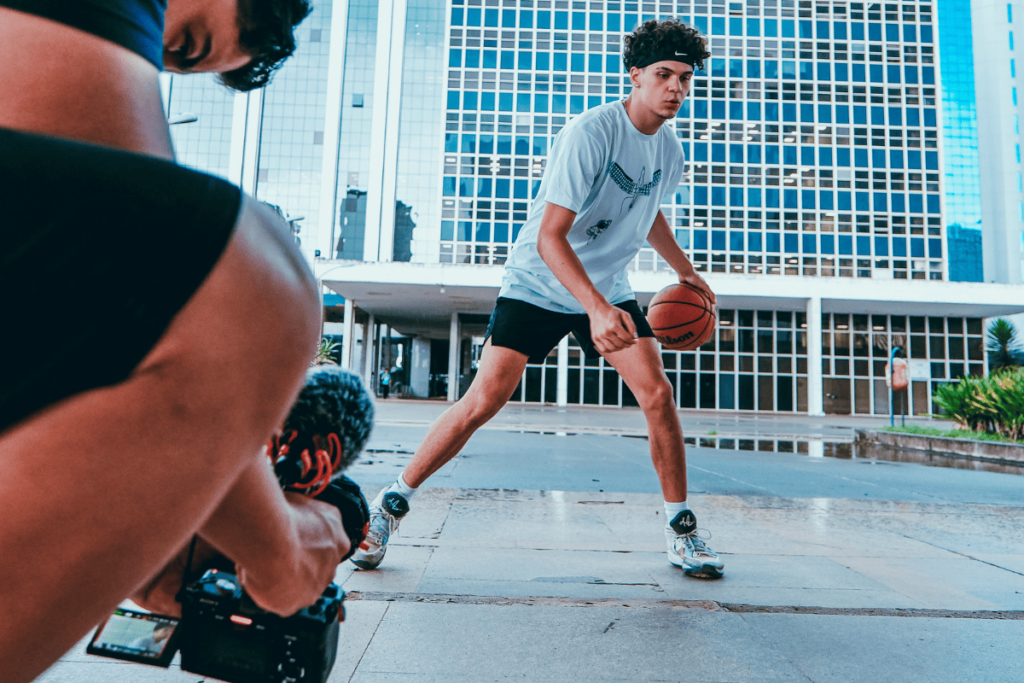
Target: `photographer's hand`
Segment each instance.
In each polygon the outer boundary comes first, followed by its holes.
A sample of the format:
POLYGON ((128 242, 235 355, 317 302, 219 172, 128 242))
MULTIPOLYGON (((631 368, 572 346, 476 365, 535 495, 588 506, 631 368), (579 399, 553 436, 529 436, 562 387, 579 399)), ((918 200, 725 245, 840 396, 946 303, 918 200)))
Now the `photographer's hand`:
POLYGON ((266 458, 261 458, 247 468, 200 531, 200 536, 236 563, 242 585, 257 604, 268 611, 285 616, 313 603, 332 580, 339 564, 349 550, 350 542, 343 529, 340 513, 336 507, 299 494, 282 492, 266 458))
POLYGON ((224 562, 223 556, 212 546, 201 538, 196 538, 196 544, 192 553, 191 568, 186 578, 186 564, 188 563, 191 543, 182 548, 176 556, 156 575, 134 593, 130 599, 145 610, 163 615, 181 617, 181 604, 177 601, 177 596, 183 585, 190 578, 198 578, 210 563, 219 557, 224 562))
POLYGON ((344 531, 340 513, 336 507, 297 493, 284 492, 290 507, 294 533, 299 545, 288 566, 275 567, 270 562, 260 562, 251 568, 241 562, 237 563, 239 580, 246 591, 260 607, 283 616, 287 616, 304 607, 314 603, 331 581, 350 546, 349 540, 344 531))

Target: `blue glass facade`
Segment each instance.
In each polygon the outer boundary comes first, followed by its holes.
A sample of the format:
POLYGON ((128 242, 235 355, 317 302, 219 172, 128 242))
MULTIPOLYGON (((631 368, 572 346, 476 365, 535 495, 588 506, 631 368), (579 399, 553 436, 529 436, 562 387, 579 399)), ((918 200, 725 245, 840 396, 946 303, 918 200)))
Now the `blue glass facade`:
POLYGON ((949 279, 955 281, 982 281, 981 224, 981 188, 980 184, 971 10, 969 3, 945 2, 938 5, 942 91, 945 221, 949 254, 949 279))
POLYGON ((255 191, 256 198, 281 207, 287 216, 301 217, 301 226, 316 226, 318 221, 324 134, 325 102, 332 6, 323 2, 297 29, 298 49, 274 76, 273 87, 265 89, 261 122, 260 142, 255 191))
POLYGON ((443 128, 446 11, 444 5, 433 0, 408 0, 402 78, 402 99, 399 122, 399 144, 397 162, 395 231, 393 257, 394 261, 437 260, 441 206, 437 203, 441 188, 440 169, 442 151, 438 143, 438 132, 443 128))
MULTIPOLYGON (((523 221, 528 203, 537 190, 551 139, 574 113, 629 95, 629 82, 621 63, 622 36, 646 19, 677 16, 709 34, 712 55, 707 73, 698 74, 690 97, 673 125, 691 164, 690 177, 663 209, 698 269, 707 272, 933 279, 944 277, 936 92, 935 35, 930 3, 871 4, 798 3, 791 1, 638 3, 525 0, 451 0, 441 262, 500 263, 523 221)), ((664 268, 651 251, 637 257, 637 269, 664 268)))
POLYGON ((170 77, 168 104, 169 115, 194 114, 198 119, 191 123, 170 126, 170 130, 177 160, 182 164, 226 179, 229 175, 230 150, 233 120, 234 92, 218 84, 212 75, 170 77))
POLYGON ((347 32, 345 43, 345 67, 343 85, 340 130, 340 148, 331 152, 338 155, 337 186, 338 209, 331 241, 333 253, 337 258, 362 259, 364 252, 366 208, 366 194, 369 182, 371 131, 376 102, 374 95, 374 70, 377 41, 378 8, 376 0, 351 0, 348 5, 347 32))
POLYGON ((971 282, 983 282, 983 235, 982 230, 964 227, 957 223, 947 224, 947 242, 950 255, 949 266, 949 277, 950 281, 971 282))

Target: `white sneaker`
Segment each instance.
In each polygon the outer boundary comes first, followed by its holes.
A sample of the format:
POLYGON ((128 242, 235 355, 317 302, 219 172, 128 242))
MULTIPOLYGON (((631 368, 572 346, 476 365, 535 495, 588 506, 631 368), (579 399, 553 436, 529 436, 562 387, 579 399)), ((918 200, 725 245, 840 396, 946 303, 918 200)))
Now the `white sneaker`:
POLYGON ((697 578, 721 578, 724 570, 724 562, 718 558, 717 554, 706 545, 697 528, 695 515, 689 510, 682 510, 665 529, 668 558, 671 564, 683 569, 685 574, 697 578))
POLYGON ((383 489, 370 505, 370 519, 368 532, 364 543, 365 549, 361 546, 351 558, 352 563, 361 569, 368 570, 377 568, 384 558, 389 538, 398 531, 400 521, 409 511, 409 501, 399 493, 383 489))

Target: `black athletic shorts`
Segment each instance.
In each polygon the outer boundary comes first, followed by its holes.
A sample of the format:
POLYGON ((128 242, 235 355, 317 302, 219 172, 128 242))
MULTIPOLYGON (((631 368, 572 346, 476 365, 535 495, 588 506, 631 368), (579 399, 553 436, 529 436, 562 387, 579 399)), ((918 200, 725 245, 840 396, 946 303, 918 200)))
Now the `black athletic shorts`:
POLYGON ((233 232, 242 199, 239 189, 217 178, 186 169, 165 160, 66 140, 0 129, 0 310, 3 332, 0 336, 0 431, 51 404, 85 390, 112 385, 126 379, 164 333, 173 318, 197 290, 220 257, 233 232))
MULTIPOLYGON (((530 363, 540 363, 567 333, 572 332, 587 357, 594 358, 601 356, 594 347, 590 332, 590 320, 587 314, 568 314, 551 311, 520 300, 499 297, 489 322, 486 335, 492 339, 492 345, 509 348, 528 356, 530 363)), ((654 337, 653 331, 635 299, 614 304, 631 315, 639 337, 654 337)))

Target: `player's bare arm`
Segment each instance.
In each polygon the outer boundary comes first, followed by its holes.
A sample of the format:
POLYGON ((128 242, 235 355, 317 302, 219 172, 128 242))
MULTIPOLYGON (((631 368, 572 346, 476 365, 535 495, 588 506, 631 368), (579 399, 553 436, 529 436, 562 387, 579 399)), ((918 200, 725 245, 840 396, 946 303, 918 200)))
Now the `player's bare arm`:
POLYGON ((680 282, 692 285, 707 293, 713 303, 716 303, 715 295, 706 282, 694 269, 691 262, 679 246, 675 239, 671 227, 662 212, 659 210, 647 240, 650 245, 676 272, 680 282))
POLYGON ((576 216, 576 212, 552 203, 547 203, 541 222, 537 243, 537 251, 559 281, 581 304, 591 320, 591 333, 596 349, 603 354, 619 350, 635 344, 637 335, 635 325, 627 313, 611 304, 594 286, 578 257, 569 244, 567 236, 576 216))

